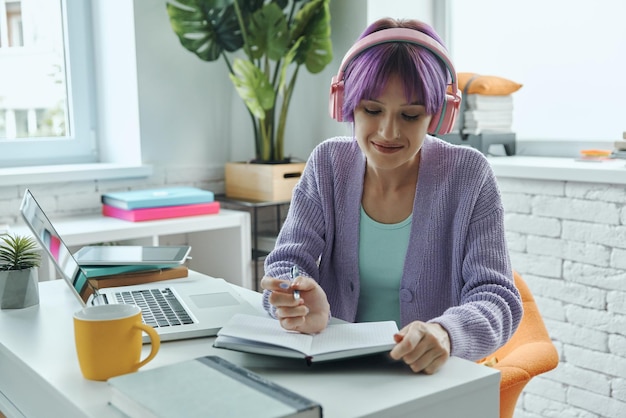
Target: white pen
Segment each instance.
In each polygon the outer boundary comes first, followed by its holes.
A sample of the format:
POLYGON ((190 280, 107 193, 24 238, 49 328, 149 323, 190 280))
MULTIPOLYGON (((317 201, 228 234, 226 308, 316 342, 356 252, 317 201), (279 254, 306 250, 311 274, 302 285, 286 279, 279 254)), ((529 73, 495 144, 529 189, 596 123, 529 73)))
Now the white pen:
MULTIPOLYGON (((292 281, 296 279, 299 275, 299 269, 297 265, 293 265, 293 266, 291 269, 291 275, 292 281)), ((293 295, 294 299, 298 300, 299 298, 300 300, 300 294, 299 290, 294 290, 293 295)))

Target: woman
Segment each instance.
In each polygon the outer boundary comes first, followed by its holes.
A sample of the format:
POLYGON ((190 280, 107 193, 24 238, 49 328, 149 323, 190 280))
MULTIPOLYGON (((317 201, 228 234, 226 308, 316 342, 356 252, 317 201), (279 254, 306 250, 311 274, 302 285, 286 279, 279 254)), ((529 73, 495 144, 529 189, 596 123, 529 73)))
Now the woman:
POLYGON ((265 261, 264 306, 286 329, 306 333, 322 333, 331 316, 348 321, 395 320, 402 329, 393 337, 397 344, 390 353, 393 359, 405 361, 414 372, 435 373, 451 355, 473 360, 481 359, 505 343, 517 328, 522 314, 521 298, 514 285, 503 225, 503 210, 496 181, 487 160, 476 150, 447 143, 427 134, 450 132, 461 100, 456 88, 455 72, 438 35, 424 22, 382 19, 369 26, 345 57, 331 90, 331 113, 335 118, 353 123, 354 138, 330 138, 314 149, 294 193, 289 211, 274 248, 265 261), (299 276, 289 277, 292 266, 299 266, 299 276), (446 93, 448 80, 452 80, 451 93, 446 93))

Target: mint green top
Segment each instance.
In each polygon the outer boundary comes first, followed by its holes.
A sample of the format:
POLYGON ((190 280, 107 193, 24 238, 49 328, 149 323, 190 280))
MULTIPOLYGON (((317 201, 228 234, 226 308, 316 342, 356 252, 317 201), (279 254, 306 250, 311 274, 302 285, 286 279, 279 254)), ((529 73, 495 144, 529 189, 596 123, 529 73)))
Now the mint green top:
POLYGON ((392 224, 386 224, 380 223, 370 218, 361 206, 359 238, 359 260, 360 290, 356 320, 358 322, 393 320, 401 327, 399 292, 411 229, 412 215, 400 223, 392 224))

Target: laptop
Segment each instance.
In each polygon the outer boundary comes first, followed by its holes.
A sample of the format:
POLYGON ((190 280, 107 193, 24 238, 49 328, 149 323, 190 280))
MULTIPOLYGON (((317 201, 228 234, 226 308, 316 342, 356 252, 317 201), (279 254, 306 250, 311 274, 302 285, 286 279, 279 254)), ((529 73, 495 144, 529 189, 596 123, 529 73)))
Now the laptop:
MULTIPOLYGON (((236 313, 260 314, 257 310, 240 296, 225 280, 203 276, 196 276, 137 285, 97 289, 91 285, 84 272, 30 191, 26 189, 20 208, 21 215, 40 244, 48 254, 62 277, 83 306, 105 304, 129 303, 141 306, 144 322, 153 326, 163 341, 211 336, 215 336, 221 327, 236 313), (171 307, 161 307, 162 303, 171 307), (150 312, 152 308, 158 312, 150 312)), ((144 335, 144 343, 149 340, 144 335)))

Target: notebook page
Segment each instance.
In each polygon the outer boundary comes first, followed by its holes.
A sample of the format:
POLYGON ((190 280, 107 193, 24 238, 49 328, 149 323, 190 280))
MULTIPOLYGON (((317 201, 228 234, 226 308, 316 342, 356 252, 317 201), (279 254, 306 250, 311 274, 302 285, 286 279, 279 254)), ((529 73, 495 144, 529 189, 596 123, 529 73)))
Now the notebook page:
POLYGON ((371 322, 340 324, 334 324, 329 326, 323 331, 313 337, 311 348, 311 355, 357 349, 367 347, 382 346, 394 343, 393 335, 398 331, 397 324, 393 321, 382 321, 380 322, 371 322))
POLYGON ((287 331, 281 327, 279 321, 272 318, 245 314, 235 314, 228 322, 217 334, 241 339, 258 341, 264 343, 278 346, 287 347, 308 355, 313 337, 310 335, 287 331))

